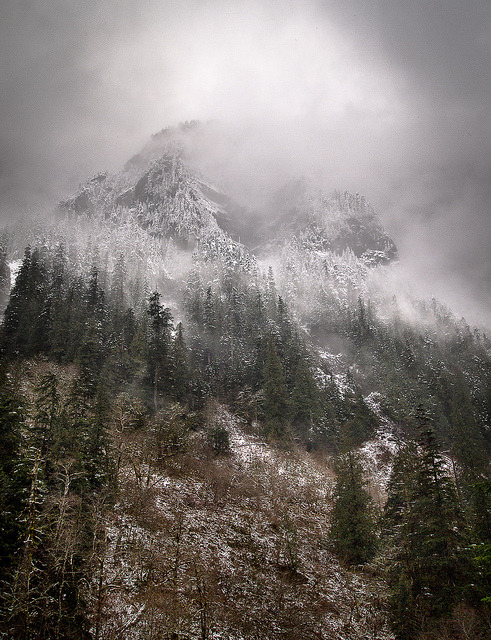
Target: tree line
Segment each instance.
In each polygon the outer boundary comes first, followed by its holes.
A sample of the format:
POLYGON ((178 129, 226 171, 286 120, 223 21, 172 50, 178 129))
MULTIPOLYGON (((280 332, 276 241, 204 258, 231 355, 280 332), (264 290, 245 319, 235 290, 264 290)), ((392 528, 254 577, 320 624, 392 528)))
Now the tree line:
MULTIPOLYGON (((122 255, 109 268, 103 258, 76 262, 62 245, 27 248, 7 304, 0 332, 0 473, 2 620, 1 633, 11 638, 98 638, 97 583, 89 578, 102 570, 104 539, 102 522, 104 511, 114 503, 122 451, 118 438, 126 431, 150 440, 160 461, 180 450, 188 432, 202 428, 206 399, 217 398, 231 406, 250 428, 285 447, 296 441, 309 448, 323 448, 339 457, 331 530, 332 546, 347 565, 361 565, 383 556, 388 565, 394 629, 399 640, 417 637, 463 604, 484 615, 489 575, 490 489, 487 473, 488 443, 485 436, 491 405, 481 385, 478 395, 468 386, 468 373, 488 368, 479 340, 463 331, 446 344, 382 325, 362 301, 348 315, 341 332, 373 375, 357 381, 348 369, 343 392, 277 290, 273 273, 247 275, 229 266, 194 264, 173 311, 142 281, 140 295, 131 296, 130 283, 122 255), (362 395, 370 383, 381 382, 385 367, 386 415, 396 423, 408 444, 401 447, 394 461, 384 513, 378 511, 368 495, 356 447, 373 435, 379 422, 362 395), (464 371, 455 363, 468 349, 478 364, 464 371), (410 404, 403 413, 390 398, 397 396, 410 404), (418 382, 418 394, 406 393, 407 380, 418 382), (451 456, 443 457, 440 449, 449 448, 451 456), (422 400, 417 410, 414 395, 422 400)), ((210 445, 217 455, 228 451, 228 434, 221 429, 209 433, 210 445)))

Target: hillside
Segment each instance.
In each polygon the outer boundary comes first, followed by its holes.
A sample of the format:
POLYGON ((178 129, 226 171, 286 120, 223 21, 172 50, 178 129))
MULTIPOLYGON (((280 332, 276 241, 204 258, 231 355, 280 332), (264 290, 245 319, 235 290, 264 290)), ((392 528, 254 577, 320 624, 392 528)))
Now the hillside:
POLYGON ((116 174, 99 173, 58 206, 51 224, 11 233, 0 255, 6 301, 1 331, 0 404, 0 505, 4 520, 0 541, 3 558, 0 637, 44 639, 305 638, 422 640, 484 638, 489 630, 489 599, 491 346, 486 336, 434 300, 419 300, 393 287, 391 274, 399 259, 397 249, 369 203, 360 194, 326 193, 309 179, 292 179, 252 211, 206 175, 194 149, 203 125, 193 123, 160 132, 116 174), (9 295, 7 280, 10 273, 16 276, 9 295))

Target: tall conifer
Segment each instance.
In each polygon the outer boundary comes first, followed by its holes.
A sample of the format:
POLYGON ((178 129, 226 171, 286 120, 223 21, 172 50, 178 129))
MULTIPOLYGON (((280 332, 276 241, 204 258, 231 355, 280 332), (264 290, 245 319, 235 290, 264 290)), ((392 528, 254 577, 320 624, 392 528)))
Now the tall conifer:
POLYGON ((266 361, 263 374, 264 384, 264 413, 267 432, 276 437, 280 437, 285 435, 288 422, 289 412, 289 403, 288 390, 286 384, 283 366, 278 354, 273 338, 269 337, 267 345, 266 361))

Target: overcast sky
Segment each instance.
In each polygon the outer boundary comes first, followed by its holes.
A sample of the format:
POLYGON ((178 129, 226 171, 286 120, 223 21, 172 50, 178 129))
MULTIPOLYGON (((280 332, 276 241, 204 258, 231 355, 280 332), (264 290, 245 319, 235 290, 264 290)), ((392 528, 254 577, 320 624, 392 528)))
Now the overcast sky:
POLYGON ((35 214, 75 190, 86 177, 102 169, 115 170, 144 144, 152 132, 187 119, 220 120, 241 136, 241 167, 248 180, 261 180, 275 173, 312 173, 329 189, 359 190, 373 203, 399 247, 407 274, 421 292, 439 297, 472 322, 491 321, 491 249, 490 216, 491 188, 491 3, 487 0, 296 0, 206 0, 3 0, 0 6, 0 204, 4 221, 27 209, 35 214))

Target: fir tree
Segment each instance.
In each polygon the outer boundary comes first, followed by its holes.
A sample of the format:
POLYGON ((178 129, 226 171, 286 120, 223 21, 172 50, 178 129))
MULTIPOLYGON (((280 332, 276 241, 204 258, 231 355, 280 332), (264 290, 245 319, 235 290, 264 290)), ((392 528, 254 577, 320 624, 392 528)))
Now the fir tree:
POLYGON ((99 386, 94 400, 92 412, 87 424, 85 444, 83 455, 83 464, 85 471, 88 486, 91 491, 99 491, 103 488, 110 489, 113 476, 113 462, 110 453, 110 448, 107 427, 109 420, 110 405, 104 388, 99 386))
POLYGON ((27 466, 22 450, 22 441, 21 430, 24 426, 24 403, 15 388, 4 364, 0 364, 0 637, 5 632, 8 612, 8 593, 12 588, 18 555, 25 530, 24 516, 29 493, 29 482, 27 466))
POLYGON ((269 338, 267 345, 266 361, 263 374, 264 402, 264 415, 267 433, 276 437, 283 437, 286 433, 286 428, 288 423, 289 409, 289 401, 283 366, 275 346, 273 338, 269 338))
POLYGON ((183 336, 182 323, 177 324, 177 332, 172 344, 172 395, 175 400, 182 400, 186 397, 189 380, 189 369, 187 359, 187 350, 183 336))
POLYGON ((468 566, 462 550, 465 540, 464 534, 465 528, 458 506, 454 485, 446 473, 444 461, 438 452, 430 419, 421 406, 417 410, 417 421, 419 425, 419 442, 416 457, 407 454, 414 449, 403 448, 394 465, 394 470, 389 486, 389 497, 386 512, 396 551, 396 562, 391 573, 391 579, 394 626, 397 638, 401 640, 412 640, 425 629, 429 621, 449 612, 459 596, 459 587, 465 583, 468 566))
POLYGON ((48 481, 52 471, 53 457, 53 447, 55 438, 58 434, 60 414, 60 397, 58 389, 58 381, 55 374, 49 372, 43 375, 36 387, 36 395, 33 434, 35 446, 39 449, 41 464, 44 471, 45 480, 48 481))
POLYGON ((337 553, 343 562, 349 565, 363 564, 368 561, 374 556, 377 546, 377 539, 375 533, 375 521, 373 515, 373 505, 370 497, 364 487, 361 464, 354 452, 350 451, 340 458, 337 469, 337 480, 334 495, 334 503, 331 518, 330 535, 337 553))
POLYGON ((4 316, 1 335, 1 344, 4 353, 9 356, 30 356, 46 349, 49 344, 49 334, 50 312, 47 294, 47 274, 38 249, 31 251, 30 247, 27 247, 15 284, 12 290, 4 316))
POLYGON ((127 272, 123 253, 120 253, 115 263, 112 275, 110 297, 113 312, 119 316, 124 313, 125 305, 125 292, 127 272))
POLYGON ((162 306, 160 302, 160 293, 154 292, 149 298, 148 314, 150 321, 148 343, 148 375, 153 388, 153 398, 154 410, 157 411, 159 404, 159 397, 170 389, 170 330, 172 317, 169 309, 162 306))
POLYGON ((207 289, 203 307, 203 324, 206 329, 212 333, 216 331, 218 327, 217 320, 217 315, 216 304, 211 285, 207 289))
POLYGON ((298 362, 295 372, 294 379, 294 384, 291 401, 291 414, 292 424, 303 429, 311 429, 315 420, 318 415, 318 410, 319 403, 317 386, 310 370, 306 357, 301 357, 298 362))

